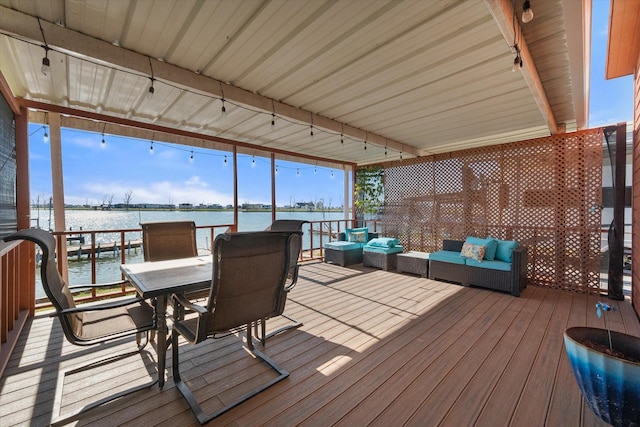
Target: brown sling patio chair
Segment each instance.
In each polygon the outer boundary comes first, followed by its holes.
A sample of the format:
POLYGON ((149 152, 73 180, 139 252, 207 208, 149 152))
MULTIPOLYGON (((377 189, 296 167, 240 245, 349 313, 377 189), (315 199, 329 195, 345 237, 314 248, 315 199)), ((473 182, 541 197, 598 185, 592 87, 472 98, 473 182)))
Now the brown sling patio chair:
MULTIPOLYGON (((144 222, 140 224, 142 228, 143 236, 143 253, 145 261, 163 261, 167 260, 194 257, 198 256, 196 240, 196 226, 194 221, 161 221, 157 222, 144 222)), ((200 299, 208 297, 208 289, 195 290, 187 294, 188 298, 193 299, 200 299)))
POLYGON ((263 231, 261 232, 227 233, 217 236, 214 243, 213 262, 213 274, 207 306, 198 305, 179 294, 173 294, 171 298, 176 311, 172 333, 172 353, 173 381, 202 425, 287 377, 289 374, 267 356, 254 348, 251 323, 273 316, 277 311, 285 292, 284 289, 290 262, 289 252, 292 233, 286 232, 263 231), (186 382, 181 379, 178 339, 181 334, 190 344, 197 344, 209 338, 215 338, 241 327, 246 327, 246 346, 252 354, 267 364, 276 372, 277 376, 212 413, 205 414, 186 382), (197 313, 197 317, 184 318, 184 309, 189 309, 197 313))
POLYGON ((66 339, 74 345, 87 346, 98 344, 136 334, 137 351, 112 356, 78 367, 63 372, 62 380, 58 382, 54 404, 52 424, 61 424, 77 418, 81 413, 139 390, 147 388, 157 383, 157 378, 147 383, 127 389, 98 400, 68 414, 60 415, 64 382, 65 376, 101 367, 104 373, 104 365, 142 352, 149 340, 149 331, 154 330, 156 326, 153 308, 144 300, 139 298, 120 299, 109 302, 76 306, 73 291, 104 287, 112 284, 69 287, 58 271, 56 261, 56 238, 48 232, 40 229, 24 229, 5 237, 4 241, 26 240, 36 243, 42 251, 41 269, 41 280, 45 293, 56 310, 52 315, 60 321, 66 339), (140 344, 142 335, 146 335, 144 343, 140 344))
POLYGON ((195 222, 191 221, 167 221, 165 222, 145 222, 140 224, 142 228, 143 236, 143 252, 145 261, 160 261, 183 258, 194 257, 198 255, 196 243, 196 231, 195 222))
POLYGON ((302 225, 310 221, 302 220, 283 219, 276 220, 265 230, 270 231, 274 231, 297 232, 292 237, 290 251, 290 265, 286 284, 284 289, 286 293, 277 311, 276 316, 282 316, 292 322, 292 323, 266 334, 266 319, 262 319, 260 323, 261 327, 260 335, 258 332, 258 323, 255 324, 255 334, 260 339, 263 346, 266 344, 266 340, 284 331, 302 326, 302 322, 284 314, 284 310, 288 293, 295 287, 298 278, 299 266, 298 262, 302 248, 302 225))

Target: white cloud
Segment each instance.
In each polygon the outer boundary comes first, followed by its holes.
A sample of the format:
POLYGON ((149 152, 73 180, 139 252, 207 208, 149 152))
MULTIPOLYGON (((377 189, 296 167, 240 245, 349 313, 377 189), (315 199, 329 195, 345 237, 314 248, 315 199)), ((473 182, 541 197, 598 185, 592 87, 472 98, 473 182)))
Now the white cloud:
POLYGON ((201 203, 208 204, 217 203, 223 205, 233 204, 233 195, 229 193, 223 193, 209 188, 208 183, 201 181, 198 176, 194 176, 183 182, 172 182, 168 181, 154 182, 144 186, 131 184, 120 181, 115 182, 101 181, 85 182, 79 189, 84 195, 76 195, 66 194, 65 203, 70 204, 83 204, 88 200, 94 204, 100 204, 106 195, 113 195, 113 203, 123 203, 124 194, 129 191, 133 191, 131 203, 135 204, 144 203, 172 204, 189 203, 196 205, 201 203))

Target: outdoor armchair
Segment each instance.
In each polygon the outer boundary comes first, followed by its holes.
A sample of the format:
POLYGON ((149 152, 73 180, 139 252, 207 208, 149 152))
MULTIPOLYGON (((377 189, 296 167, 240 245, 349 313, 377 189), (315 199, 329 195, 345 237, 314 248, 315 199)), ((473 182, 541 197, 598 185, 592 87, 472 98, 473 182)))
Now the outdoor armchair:
MULTIPOLYGON (((146 222, 140 223, 143 235, 143 252, 145 261, 163 261, 167 260, 194 257, 198 256, 196 240, 196 226, 194 221, 159 221, 157 222, 146 222)), ((208 297, 208 289, 199 289, 188 293, 187 297, 191 299, 200 299, 208 297)))
POLYGON ((214 241, 213 264, 213 274, 207 306, 195 304, 180 294, 172 294, 171 299, 176 311, 172 333, 172 358, 174 383, 186 400, 200 423, 204 424, 290 375, 267 356, 253 347, 251 324, 276 314, 285 295, 285 284, 290 266, 290 245, 295 233, 285 232, 265 231, 261 232, 231 233, 218 235, 214 241), (252 354, 270 366, 277 373, 276 377, 261 385, 212 413, 206 415, 185 381, 181 378, 178 340, 180 335, 189 343, 195 345, 209 338, 214 338, 241 327, 246 327, 246 346, 252 354), (197 316, 183 317, 186 309, 193 311, 197 316))
POLYGON ((267 334, 266 333, 266 319, 262 319, 260 323, 261 327, 261 334, 258 334, 258 323, 255 324, 256 330, 256 336, 260 339, 263 346, 265 345, 267 339, 287 330, 300 327, 304 323, 284 314, 284 310, 288 293, 294 288, 297 282, 299 269, 299 265, 298 261, 302 250, 302 226, 310 221, 302 220, 280 219, 273 222, 266 230, 275 231, 296 232, 292 237, 290 243, 290 265, 286 284, 284 289, 286 293, 279 306, 276 315, 282 316, 293 322, 267 334))
POLYGON ((148 383, 127 389, 96 401, 68 414, 60 415, 64 380, 66 376, 102 366, 135 354, 141 353, 149 340, 149 332, 157 328, 153 308, 142 298, 120 299, 116 301, 96 304, 76 305, 74 300, 73 291, 104 287, 106 285, 97 285, 69 287, 58 271, 56 260, 56 238, 50 233, 41 229, 24 229, 3 238, 5 241, 26 240, 37 244, 43 253, 40 267, 42 286, 55 311, 51 316, 58 318, 66 339, 74 345, 87 346, 103 343, 131 335, 136 335, 137 350, 115 356, 111 356, 99 361, 95 361, 87 365, 64 371, 62 380, 58 382, 56 393, 52 424, 65 423, 76 418, 81 413, 134 392, 151 386, 158 382, 157 378, 148 383), (147 337, 141 345, 142 335, 147 337))

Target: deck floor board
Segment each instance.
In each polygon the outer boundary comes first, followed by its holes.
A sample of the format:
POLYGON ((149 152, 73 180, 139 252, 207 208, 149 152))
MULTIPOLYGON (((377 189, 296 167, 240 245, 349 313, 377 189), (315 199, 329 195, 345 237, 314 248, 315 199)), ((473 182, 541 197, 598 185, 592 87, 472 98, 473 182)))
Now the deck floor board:
MULTIPOLYGON (((258 425, 347 426, 372 425, 450 426, 539 425, 603 426, 583 401, 564 351, 563 330, 572 325, 604 326, 594 313, 598 297, 535 287, 526 288, 519 299, 499 292, 460 286, 418 277, 356 266, 348 268, 317 262, 302 265, 298 284, 288 297, 285 313, 304 322, 302 326, 269 339, 263 351, 290 373, 290 377, 216 419, 211 425, 251 426, 258 425)), ((74 347, 66 342, 56 320, 42 315, 28 321, 0 382, 0 419, 3 426, 49 424, 61 371, 109 354, 133 349, 133 338, 94 348, 74 347)), ((180 342, 181 372, 206 410, 212 410, 274 375, 260 362, 247 356, 241 341, 244 333, 191 346, 180 342)), ((172 381, 171 354, 167 354, 167 382, 162 390, 155 386, 86 413, 74 425, 116 426, 121 425, 188 426, 199 424, 172 381)), ((145 363, 140 356, 93 374, 76 374, 64 382, 64 404, 71 409, 88 402, 95 393, 125 386, 129 381, 144 382, 155 368, 155 343, 150 343, 145 363)), ((610 317, 612 329, 640 336, 640 324, 628 301, 607 301, 619 309, 610 317)), ((290 322, 283 317, 267 320, 267 332, 290 322)))

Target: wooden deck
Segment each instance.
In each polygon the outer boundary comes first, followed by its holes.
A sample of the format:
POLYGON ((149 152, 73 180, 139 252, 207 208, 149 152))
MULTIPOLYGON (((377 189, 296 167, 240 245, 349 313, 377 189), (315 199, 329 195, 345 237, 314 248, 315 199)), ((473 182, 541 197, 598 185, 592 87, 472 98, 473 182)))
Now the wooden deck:
MULTIPOLYGON (((584 426, 603 425, 585 405, 574 379, 563 348, 563 329, 575 325, 603 325, 594 313, 597 297, 532 287, 527 288, 520 298, 492 291, 458 286, 407 275, 370 269, 352 269, 316 262, 302 266, 298 285, 289 297, 286 313, 305 322, 303 327, 279 335, 268 341, 264 352, 290 372, 290 377, 210 423, 214 425, 351 426, 370 425, 469 426, 584 426)), ((1 426, 49 424, 60 371, 114 351, 133 348, 132 339, 97 349, 67 345, 57 321, 41 316, 29 322, 0 382, 0 422, 1 426)), ((184 375, 208 411, 273 375, 261 363, 249 357, 235 335, 196 346, 181 345, 184 375)), ((174 386, 170 375, 163 391, 156 386, 84 414, 77 425, 197 425, 197 421, 174 386)), ((74 375, 67 378, 63 390, 65 410, 84 405, 86 399, 125 382, 146 381, 156 355, 153 346, 147 353, 93 372, 91 376, 74 375)), ((609 302, 619 306, 610 319, 614 329, 640 336, 640 325, 628 302, 609 302)), ((281 318, 268 321, 269 330, 287 323, 281 318)))

